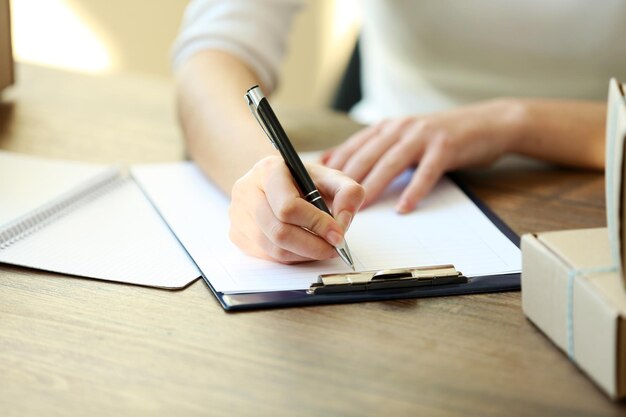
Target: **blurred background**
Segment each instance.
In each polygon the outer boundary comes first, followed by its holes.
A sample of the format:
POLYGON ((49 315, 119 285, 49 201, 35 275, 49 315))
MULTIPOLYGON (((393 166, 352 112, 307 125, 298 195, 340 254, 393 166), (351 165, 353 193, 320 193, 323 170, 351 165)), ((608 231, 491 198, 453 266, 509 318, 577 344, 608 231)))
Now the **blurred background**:
MULTIPOLYGON (((109 74, 119 72, 141 73, 153 76, 171 77, 169 55, 188 0, 11 0, 12 25, 14 56, 17 61, 90 74, 109 74)), ((360 21, 358 0, 309 0, 295 22, 289 41, 289 52, 283 65, 282 82, 272 101, 282 104, 303 107, 323 107, 329 103, 354 45, 360 21)))

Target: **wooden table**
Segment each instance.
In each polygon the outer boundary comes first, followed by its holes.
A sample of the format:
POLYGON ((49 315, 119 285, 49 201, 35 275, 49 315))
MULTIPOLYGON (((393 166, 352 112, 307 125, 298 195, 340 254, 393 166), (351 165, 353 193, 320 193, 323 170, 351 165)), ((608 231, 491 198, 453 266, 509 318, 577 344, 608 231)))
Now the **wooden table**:
MULTIPOLYGON (((161 415, 165 416, 228 415, 307 415, 552 416, 626 415, 624 405, 612 403, 523 316, 519 292, 260 311, 232 314, 225 313, 201 280, 181 291, 165 291, 63 276, 9 266, 0 266, 0 416, 161 415)), ((177 160, 184 156, 183 142, 175 120, 173 85, 167 80, 128 75, 98 78, 21 65, 17 87, 4 93, 0 107, 0 148, 39 155, 88 161, 132 163, 177 160)), ((512 161, 489 170, 463 173, 478 195, 519 234, 531 231, 604 226, 603 177, 596 173, 566 170, 512 161)), ((294 116, 292 125, 306 135, 311 123, 294 116)), ((343 118, 320 115, 318 119, 339 123, 343 118)))

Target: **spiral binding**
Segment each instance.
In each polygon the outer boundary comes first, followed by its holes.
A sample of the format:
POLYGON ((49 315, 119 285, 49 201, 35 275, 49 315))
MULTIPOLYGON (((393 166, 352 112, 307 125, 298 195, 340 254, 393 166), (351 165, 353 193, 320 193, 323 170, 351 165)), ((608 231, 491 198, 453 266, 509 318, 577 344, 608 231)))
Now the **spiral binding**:
POLYGON ((111 168, 101 174, 87 183, 78 187, 25 215, 20 217, 9 223, 0 230, 0 251, 6 249, 12 245, 79 207, 99 197, 120 185, 128 179, 120 175, 120 168, 111 168))

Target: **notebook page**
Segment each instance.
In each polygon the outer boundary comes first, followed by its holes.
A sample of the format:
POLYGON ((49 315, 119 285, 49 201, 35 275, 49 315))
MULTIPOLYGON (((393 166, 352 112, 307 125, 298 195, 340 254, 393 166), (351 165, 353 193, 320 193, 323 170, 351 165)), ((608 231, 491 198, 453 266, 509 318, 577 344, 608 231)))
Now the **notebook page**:
MULTIPOLYGON (((381 269, 451 263, 468 276, 487 275, 521 271, 521 258, 519 249, 504 236, 454 183, 444 178, 415 212, 408 215, 397 215, 393 209, 395 200, 407 178, 406 174, 393 184, 379 203, 357 214, 346 237, 358 270, 381 269)), ((350 271, 340 259, 287 266, 246 256, 228 238, 228 200, 224 194, 206 179, 195 165, 185 162, 181 163, 133 167, 132 174, 177 236, 201 270, 218 292, 231 293, 307 289, 319 274, 350 271)))
POLYGON ((198 269, 142 192, 131 179, 120 179, 113 187, 92 200, 71 209, 55 220, 0 250, 0 262, 84 277, 163 288, 181 288, 200 276, 198 269))
POLYGON ((12 220, 33 210, 105 172, 109 166, 69 161, 64 161, 35 157, 12 152, 0 151, 0 204, 0 229, 12 220))

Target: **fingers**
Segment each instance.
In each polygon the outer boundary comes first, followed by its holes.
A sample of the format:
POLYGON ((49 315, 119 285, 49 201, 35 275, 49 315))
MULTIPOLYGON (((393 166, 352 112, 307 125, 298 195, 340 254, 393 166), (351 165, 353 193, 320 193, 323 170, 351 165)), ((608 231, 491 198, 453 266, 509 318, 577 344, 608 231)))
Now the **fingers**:
MULTIPOLYGON (((247 254, 264 259, 285 263, 290 263, 308 261, 315 259, 325 259, 337 256, 333 246, 318 236, 298 226, 283 222, 276 217, 273 209, 270 205, 263 190, 257 187, 248 187, 245 191, 245 200, 240 197, 240 193, 233 193, 233 199, 229 212, 231 220, 230 239, 247 254)), ((305 202, 309 206, 314 207, 305 202)))
POLYGON ((341 169, 347 175, 359 182, 363 180, 386 152, 395 144, 400 140, 410 119, 399 119, 383 123, 373 136, 352 153, 341 169))
MULTIPOLYGON (((281 262, 320 259, 327 259, 336 256, 334 246, 319 236, 304 229, 298 225, 292 224, 276 216, 274 207, 265 199, 264 204, 260 204, 255 211, 255 219, 263 235, 258 240, 261 247, 270 257, 281 262)), ((306 205, 313 207, 317 212, 325 214, 307 202, 298 197, 297 200, 301 201, 306 205)), ((336 231, 338 238, 337 245, 341 240, 343 235, 336 231)), ((300 216, 294 217, 296 221, 300 220, 300 216)))
POLYGON ((268 203, 276 219, 283 223, 305 228, 326 240, 330 244, 336 246, 342 243, 343 237, 343 230, 336 222, 331 215, 320 210, 300 197, 300 193, 294 184, 289 173, 285 166, 285 170, 277 170, 265 180, 264 188, 268 203))
POLYGON ((366 194, 365 205, 375 201, 396 176, 409 167, 418 166, 409 184, 403 192, 396 207, 399 212, 405 213, 414 209, 416 205, 434 186, 444 172, 464 167, 488 165, 506 152, 510 135, 510 120, 505 118, 498 123, 496 110, 503 104, 491 102, 462 107, 452 110, 382 122, 365 129, 348 139, 346 143, 329 152, 323 158, 327 166, 340 170, 365 186, 366 194))
POLYGON ((361 204, 364 197, 363 188, 348 177, 335 170, 316 165, 309 167, 314 181, 331 206, 340 216, 341 224, 327 213, 320 210, 302 198, 282 160, 276 157, 269 157, 259 163, 235 184, 232 193, 231 205, 229 211, 231 222, 230 236, 232 241, 246 253, 250 255, 283 263, 291 263, 319 259, 326 259, 337 256, 335 247, 342 243, 345 230, 354 214, 361 204))
POLYGON ((309 171, 313 177, 320 192, 329 201, 331 201, 331 211, 336 221, 345 232, 348 228, 354 216, 361 206, 365 197, 365 192, 364 187, 337 171, 324 169, 323 167, 313 165, 308 167, 309 171))
POLYGON ((362 130, 353 135, 337 148, 333 149, 325 162, 325 165, 330 168, 342 170, 345 164, 358 149, 372 137, 375 136, 381 127, 381 125, 376 125, 369 127, 362 130))
POLYGON ((248 255, 267 260, 287 264, 291 264, 301 262, 310 261, 311 259, 296 254, 276 246, 262 233, 258 233, 258 236, 251 237, 243 233, 239 230, 231 229, 230 238, 242 251, 248 255))
POLYGON ((319 162, 320 163, 324 165, 328 165, 327 164, 330 159, 332 155, 335 150, 335 148, 332 148, 325 150, 320 157, 319 162))
POLYGON ((446 164, 451 160, 443 151, 448 148, 449 142, 439 126, 424 118, 412 117, 383 122, 356 135, 343 145, 336 149, 327 158, 329 167, 332 164, 357 181, 361 182, 366 192, 364 207, 377 199, 392 181, 407 168, 418 165, 410 183, 403 192, 396 207, 399 212, 405 213, 413 210, 418 202, 426 196, 443 173, 449 168, 446 164))
POLYGON ((427 144, 427 140, 420 134, 420 126, 413 126, 383 155, 380 158, 362 182, 366 192, 366 198, 363 206, 367 206, 377 199, 391 182, 400 174, 420 160, 427 144))
POLYGON ((391 182, 401 173, 408 168, 417 164, 428 146, 433 144, 426 124, 419 118, 404 118, 395 120, 383 122, 354 139, 354 143, 350 143, 335 150, 333 155, 351 152, 355 143, 359 146, 346 158, 337 156, 336 160, 345 160, 342 171, 357 181, 361 181, 366 191, 365 207, 375 201, 391 182))
POLYGON ((409 183, 402 193, 396 206, 396 210, 400 213, 407 213, 415 209, 416 205, 420 201, 430 192, 444 172, 446 168, 445 161, 445 154, 436 149, 425 153, 409 183))

